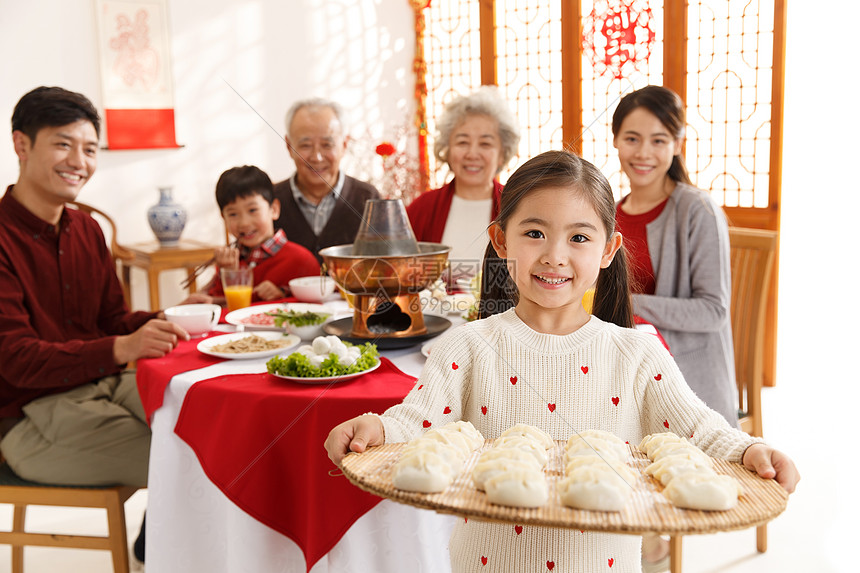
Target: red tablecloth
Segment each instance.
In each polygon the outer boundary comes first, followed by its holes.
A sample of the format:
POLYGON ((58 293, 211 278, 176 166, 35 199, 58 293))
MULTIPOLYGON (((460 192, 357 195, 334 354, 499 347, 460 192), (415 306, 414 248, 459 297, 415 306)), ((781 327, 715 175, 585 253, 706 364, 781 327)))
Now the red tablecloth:
MULTIPOLYGON (((197 338, 186 341, 180 341, 175 349, 170 353, 160 358, 146 359, 140 359, 137 365, 136 378, 138 390, 148 421, 151 417, 152 413, 162 405, 164 392, 169 382, 175 375, 215 364, 225 360, 220 358, 209 356, 198 351, 197 346, 201 339, 197 338)), ((209 336, 226 334, 226 332, 212 331, 209 336)))
POLYGON ((333 547, 354 522, 381 500, 356 488, 342 476, 329 475, 335 469, 322 446, 330 430, 339 423, 368 411, 381 412, 400 401, 412 388, 416 379, 402 372, 384 357, 381 367, 372 373, 334 385, 304 385, 283 380, 267 374, 242 374, 221 376, 194 384, 187 393, 174 432, 194 450, 206 475, 222 492, 242 509, 263 523, 291 538, 303 550, 308 570, 333 547))

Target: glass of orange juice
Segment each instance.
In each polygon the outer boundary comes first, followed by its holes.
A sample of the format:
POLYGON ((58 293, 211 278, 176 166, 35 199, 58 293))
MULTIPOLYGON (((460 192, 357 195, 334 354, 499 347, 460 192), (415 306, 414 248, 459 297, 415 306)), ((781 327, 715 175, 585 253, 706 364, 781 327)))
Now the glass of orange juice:
POLYGON ((232 311, 250 306, 252 297, 253 287, 253 270, 249 268, 227 269, 220 269, 222 285, 226 300, 228 310, 232 311))

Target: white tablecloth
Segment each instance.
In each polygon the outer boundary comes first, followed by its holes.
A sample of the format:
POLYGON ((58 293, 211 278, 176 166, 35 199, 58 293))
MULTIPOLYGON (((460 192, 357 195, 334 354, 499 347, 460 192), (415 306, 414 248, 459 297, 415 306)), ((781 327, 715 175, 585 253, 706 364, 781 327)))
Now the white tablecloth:
MULTIPOLYGON (((186 393, 195 382, 223 374, 265 371, 265 360, 250 361, 236 360, 221 363, 174 377, 165 392, 163 405, 153 414, 146 530, 146 567, 148 573, 258 573, 305 572, 306 566, 302 551, 290 539, 257 521, 235 505, 207 478, 191 448, 174 434, 173 430, 186 393)), ((443 572, 450 571, 447 548, 448 540, 456 518, 384 500, 357 520, 331 551, 313 567, 312 573, 362 573, 443 572)), ((424 362, 419 345, 409 349, 384 352, 404 372, 417 376, 424 362)))

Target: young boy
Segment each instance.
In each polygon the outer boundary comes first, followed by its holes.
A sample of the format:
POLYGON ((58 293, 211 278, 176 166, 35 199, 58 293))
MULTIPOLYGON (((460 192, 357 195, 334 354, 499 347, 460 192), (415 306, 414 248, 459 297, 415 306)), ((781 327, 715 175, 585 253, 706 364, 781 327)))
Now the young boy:
POLYGON ((216 199, 228 231, 236 240, 236 246, 219 247, 215 252, 216 274, 206 290, 207 295, 192 295, 187 302, 214 302, 223 304, 224 297, 219 270, 253 266, 255 300, 273 300, 283 298, 289 294, 288 283, 293 278, 318 275, 320 270, 316 257, 304 247, 288 240, 283 230, 274 231, 274 221, 280 216, 280 202, 273 197, 273 185, 267 174, 255 166, 241 166, 227 170, 220 177, 216 185, 216 199))

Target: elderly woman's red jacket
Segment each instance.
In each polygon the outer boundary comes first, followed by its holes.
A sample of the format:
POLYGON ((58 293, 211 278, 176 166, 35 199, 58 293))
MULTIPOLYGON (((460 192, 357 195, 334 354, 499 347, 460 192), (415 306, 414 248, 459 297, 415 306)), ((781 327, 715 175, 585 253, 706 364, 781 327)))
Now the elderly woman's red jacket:
MULTIPOLYGON (((418 241, 440 243, 442 238, 448 215, 455 191, 456 178, 437 189, 425 192, 413 200, 407 208, 407 213, 414 232, 418 241)), ((503 185, 494 179, 493 186, 492 220, 498 216, 500 202, 503 185)))

